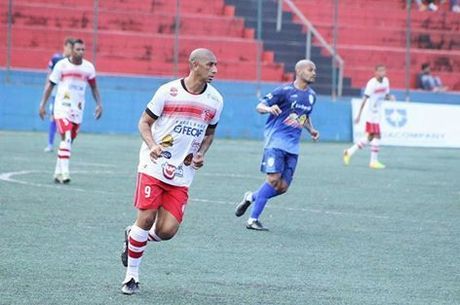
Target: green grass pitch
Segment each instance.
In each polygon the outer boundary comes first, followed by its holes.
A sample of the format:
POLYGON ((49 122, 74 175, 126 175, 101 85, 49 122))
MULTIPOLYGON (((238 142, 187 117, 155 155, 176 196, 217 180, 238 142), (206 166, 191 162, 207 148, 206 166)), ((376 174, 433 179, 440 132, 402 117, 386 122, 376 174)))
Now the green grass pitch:
POLYGON ((55 185, 52 180, 56 154, 43 153, 46 134, 1 131, 0 140, 0 304, 105 304, 200 304, 335 304, 383 305, 394 304, 435 305, 460 304, 460 151, 452 149, 433 149, 382 147, 380 157, 388 169, 377 171, 368 168, 369 150, 357 152, 348 168, 341 164, 341 154, 347 143, 303 143, 294 182, 289 192, 270 201, 261 219, 270 232, 255 232, 244 229, 245 217, 234 217, 234 207, 245 191, 256 189, 265 178, 258 170, 262 147, 262 141, 216 140, 208 153, 205 167, 199 171, 192 186, 184 223, 174 240, 148 246, 141 267, 141 294, 126 296, 120 293, 124 271, 119 258, 125 226, 133 222, 136 213, 132 205, 140 138, 136 136, 124 136, 81 134, 74 145, 71 162, 71 185, 55 185))

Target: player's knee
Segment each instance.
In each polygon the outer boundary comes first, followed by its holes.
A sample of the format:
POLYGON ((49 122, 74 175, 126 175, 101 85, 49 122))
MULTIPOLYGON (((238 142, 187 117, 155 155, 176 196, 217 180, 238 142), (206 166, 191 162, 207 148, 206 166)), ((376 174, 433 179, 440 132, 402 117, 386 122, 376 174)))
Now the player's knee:
POLYGON ((159 228, 154 232, 164 241, 169 240, 173 238, 177 232, 177 228, 169 227, 171 228, 159 228))

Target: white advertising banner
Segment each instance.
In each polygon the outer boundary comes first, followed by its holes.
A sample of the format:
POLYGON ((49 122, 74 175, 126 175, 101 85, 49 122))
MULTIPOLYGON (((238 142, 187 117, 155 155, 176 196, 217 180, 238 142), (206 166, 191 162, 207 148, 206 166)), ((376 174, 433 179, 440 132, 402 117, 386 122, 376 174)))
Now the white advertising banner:
MULTIPOLYGON (((383 103, 380 124, 382 136, 381 145, 409 146, 432 147, 453 147, 460 148, 460 106, 453 105, 404 102, 392 102, 388 101, 383 103)), ((363 99, 352 99, 353 141, 357 140, 365 135, 365 126, 368 102, 363 110, 359 124, 354 123, 363 99)))

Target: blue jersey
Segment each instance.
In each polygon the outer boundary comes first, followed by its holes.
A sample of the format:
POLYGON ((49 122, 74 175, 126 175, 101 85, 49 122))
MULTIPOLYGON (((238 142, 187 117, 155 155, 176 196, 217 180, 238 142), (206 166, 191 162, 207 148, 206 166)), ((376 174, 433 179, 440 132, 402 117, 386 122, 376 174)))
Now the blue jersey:
POLYGON ((64 58, 64 55, 61 53, 55 53, 49 61, 48 64, 49 73, 50 72, 52 71, 54 67, 57 62, 64 58))
POLYGON ((298 154, 301 135, 304 124, 312 110, 316 99, 316 93, 310 88, 304 90, 296 89, 292 83, 277 88, 260 100, 268 106, 278 105, 282 112, 278 117, 270 114, 265 125, 264 135, 265 139, 265 148, 275 148, 280 149, 292 154, 298 154))

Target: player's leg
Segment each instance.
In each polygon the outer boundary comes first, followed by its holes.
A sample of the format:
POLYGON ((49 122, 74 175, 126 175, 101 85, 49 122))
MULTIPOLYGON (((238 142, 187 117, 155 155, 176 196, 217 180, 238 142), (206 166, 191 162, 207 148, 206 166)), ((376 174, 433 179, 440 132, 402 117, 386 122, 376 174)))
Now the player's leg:
POLYGON ((138 212, 135 224, 129 228, 129 232, 125 232, 125 242, 123 251, 121 256, 123 265, 127 266, 126 274, 122 288, 122 293, 127 294, 132 294, 138 291, 139 287, 139 269, 143 253, 147 244, 149 232, 155 222, 162 199, 163 190, 160 186, 158 180, 143 173, 139 173, 137 178, 136 189, 134 199, 134 204, 138 212))
POLYGON ((163 184, 164 192, 162 198, 162 205, 159 209, 155 223, 149 231, 149 240, 159 242, 163 240, 169 240, 174 237, 178 230, 183 219, 184 212, 188 201, 188 188, 163 184))
MULTIPOLYGON (((257 191, 253 192, 249 191, 245 193, 241 202, 237 206, 235 212, 235 216, 239 217, 243 215, 251 204, 256 201, 259 193, 263 196, 260 198, 266 197, 270 198, 276 195, 276 193, 272 186, 266 181, 261 185, 257 191)), ((270 174, 274 174, 283 172, 283 162, 275 162, 276 159, 282 158, 282 154, 280 150, 272 149, 265 149, 262 158, 260 170, 265 173, 270 174), (275 168, 280 166, 282 168, 275 168)))
POLYGON ((343 151, 343 161, 345 165, 349 165, 351 158, 358 150, 362 149, 369 144, 369 140, 370 124, 369 122, 366 122, 366 135, 360 139, 353 145, 347 149, 343 151))
POLYGON ((376 127, 375 131, 376 132, 372 134, 371 142, 370 140, 371 149, 371 153, 369 167, 373 169, 384 169, 385 165, 383 164, 378 160, 378 156, 380 148, 380 137, 381 139, 380 131, 379 127, 376 127))
POLYGON ((157 210, 155 209, 138 209, 137 218, 135 224, 131 226, 128 237, 127 254, 127 266, 125 278, 123 281, 122 293, 127 294, 132 294, 137 292, 139 288, 139 269, 144 251, 147 245, 148 233, 149 230, 155 221, 157 210))
POLYGON ((50 114, 50 122, 48 132, 48 143, 46 149, 45 147, 45 152, 49 152, 53 150, 54 140, 57 128, 56 123, 54 119, 53 113, 54 103, 54 97, 52 97, 49 108, 50 114))
POLYGON ((64 178, 66 178, 66 182, 69 182, 70 180, 68 176, 68 172, 70 153, 71 134, 72 126, 70 122, 64 119, 56 120, 57 129, 60 135, 61 139, 57 153, 57 160, 55 170, 54 178, 56 182, 61 183, 65 183, 64 178), (66 177, 64 177, 64 173, 66 173, 66 177))

